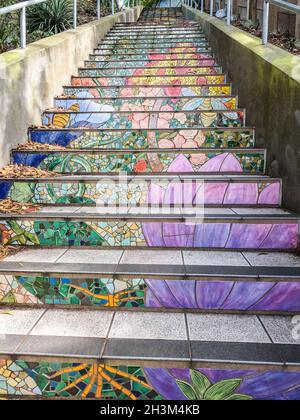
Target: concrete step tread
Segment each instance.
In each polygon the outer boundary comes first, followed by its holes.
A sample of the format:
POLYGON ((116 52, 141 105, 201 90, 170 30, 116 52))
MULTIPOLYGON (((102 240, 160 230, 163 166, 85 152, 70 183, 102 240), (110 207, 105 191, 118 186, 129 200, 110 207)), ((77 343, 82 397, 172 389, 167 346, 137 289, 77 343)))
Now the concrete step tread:
POLYGON ((133 361, 156 362, 177 361, 185 365, 205 363, 207 368, 212 362, 219 367, 233 365, 278 367, 299 371, 300 365, 299 339, 293 332, 294 325, 291 317, 273 316, 200 314, 192 313, 128 312, 130 311, 56 309, 14 309, 3 307, 0 316, 0 333, 3 338, 0 342, 0 355, 9 358, 24 357, 28 360, 32 359, 36 360, 51 357, 58 359, 108 361, 127 360, 130 365, 133 361))
POLYGON ((0 262, 0 275, 24 275, 44 277, 60 277, 66 275, 73 278, 86 278, 102 275, 127 279, 129 277, 146 277, 156 279, 215 281, 270 282, 300 282, 300 257, 294 253, 262 252, 215 251, 183 250, 115 250, 65 248, 45 249, 34 248, 22 250, 0 262))

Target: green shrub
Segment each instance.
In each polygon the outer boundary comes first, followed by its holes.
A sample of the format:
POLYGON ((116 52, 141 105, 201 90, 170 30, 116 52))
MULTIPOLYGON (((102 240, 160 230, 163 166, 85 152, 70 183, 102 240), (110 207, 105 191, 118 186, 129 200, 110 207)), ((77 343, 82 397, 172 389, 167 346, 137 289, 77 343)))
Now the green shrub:
MULTIPOLYGON (((6 51, 8 49, 17 47, 18 43, 18 12, 14 12, 6 15, 0 15, 0 52, 6 51)), ((0 8, 5 7, 16 2, 13 0, 0 0, 0 8)))
POLYGON ((144 7, 145 8, 151 8, 155 6, 155 4, 159 1, 155 0, 142 0, 141 3, 144 7))
POLYGON ((30 33, 38 32, 42 34, 56 34, 70 28, 72 25, 72 2, 69 0, 50 0, 45 3, 39 4, 31 7, 27 9, 27 28, 30 33))
POLYGON ((84 13, 91 15, 96 14, 96 1, 94 0, 81 0, 78 4, 79 11, 81 11, 84 13))

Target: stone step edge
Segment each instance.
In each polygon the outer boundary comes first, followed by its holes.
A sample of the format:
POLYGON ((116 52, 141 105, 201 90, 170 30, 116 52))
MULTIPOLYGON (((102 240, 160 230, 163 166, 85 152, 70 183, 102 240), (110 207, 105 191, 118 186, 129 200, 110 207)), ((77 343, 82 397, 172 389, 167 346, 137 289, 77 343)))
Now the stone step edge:
MULTIPOLYGON (((113 308, 116 313, 123 312, 131 312, 145 314, 153 312, 160 314, 170 314, 174 313, 208 315, 222 315, 227 316, 232 315, 259 316, 281 316, 291 317, 300 315, 300 311, 270 310, 250 310, 214 309, 173 308, 169 308, 165 307, 157 308, 148 307, 144 306, 131 308, 130 307, 114 306, 113 308)), ((45 310, 53 308, 60 310, 70 309, 77 310, 91 310, 92 305, 81 304, 47 303, 10 303, 9 307, 11 311, 19 309, 41 309, 45 310)), ((4 302, 0 302, 0 312, 6 309, 8 304, 4 302)), ((110 310, 105 307, 101 307, 104 310, 110 310)), ((119 276, 117 276, 116 280, 120 280, 119 276)), ((2 359, 0 350, 0 360, 2 359)), ((151 278, 151 281, 156 279, 151 278)), ((9 276, 9 273, 5 274, 9 276)), ((100 308, 100 305, 96 307, 100 308)))
POLYGON ((300 282, 300 267, 270 266, 219 266, 189 265, 185 264, 179 265, 151 264, 116 263, 112 264, 102 263, 93 263, 89 262, 83 263, 63 263, 57 262, 53 263, 29 262, 16 261, 10 262, 4 260, 0 262, 0 275, 49 277, 62 278, 60 277, 91 279, 98 277, 105 277, 110 276, 116 279, 124 280, 128 279, 141 278, 157 280, 192 281, 209 281, 213 282, 217 281, 228 282, 273 282, 300 282))
MULTIPOLYGON (((171 173, 164 173, 162 174, 144 174, 126 175, 126 180, 156 181, 163 180, 175 180, 179 182, 183 182, 187 180, 192 181, 196 181, 198 180, 208 182, 225 182, 238 183, 242 182, 249 183, 257 182, 264 183, 272 183, 276 182, 282 183, 282 178, 271 178, 266 175, 253 175, 249 174, 245 175, 237 175, 233 176, 220 174, 216 175, 199 174, 195 173, 193 174, 171 173)), ((118 174, 113 175, 105 173, 101 173, 100 175, 82 175, 70 174, 58 175, 51 177, 6 177, 8 178, 0 177, 0 182, 36 182, 55 182, 59 181, 72 182, 93 182, 97 183, 100 177, 101 180, 106 178, 110 179, 123 180, 118 174)))
MULTIPOLYGON (((191 127, 182 129, 183 128, 167 128, 153 129, 149 128, 141 129, 129 129, 119 128, 121 129, 116 128, 106 129, 86 127, 78 128, 74 127, 66 128, 59 128, 39 126, 32 126, 28 128, 28 133, 42 131, 59 131, 90 132, 110 132, 108 131, 115 132, 143 132, 170 132, 183 131, 181 130, 188 131, 190 130, 195 131, 195 130, 202 131, 217 131, 221 132, 232 131, 236 132, 245 131, 251 131, 255 132, 255 127, 251 126, 243 127, 212 127, 206 128, 202 127, 196 129, 191 127)), ((102 98, 105 99, 111 99, 109 98, 102 98)))
MULTIPOLYGON (((255 369, 290 371, 300 371, 299 344, 281 344, 254 342, 226 341, 205 341, 186 339, 152 339, 97 337, 91 337, 40 335, 28 334, 11 334, 2 335, 0 355, 1 359, 30 361, 34 362, 41 361, 63 361, 69 363, 98 363, 112 365, 120 365, 148 367, 160 367, 164 368, 173 367, 203 368, 248 370, 255 369)), ((78 312, 85 310, 77 308, 78 312)), ((100 316, 101 309, 97 308, 100 316)))
POLYGON ((24 220, 28 221, 33 220, 45 221, 84 222, 88 221, 99 222, 108 221, 152 223, 198 223, 197 218, 201 219, 201 224, 223 223, 246 224, 295 224, 299 223, 300 216, 293 213, 288 214, 270 215, 261 214, 257 215, 247 214, 240 215, 216 214, 197 214, 189 212, 181 214, 156 214, 147 215, 136 213, 124 213, 108 212, 105 214, 95 211, 94 213, 88 212, 84 213, 64 212, 41 212, 38 211, 30 213, 22 214, 0 213, 0 221, 19 220, 24 220))

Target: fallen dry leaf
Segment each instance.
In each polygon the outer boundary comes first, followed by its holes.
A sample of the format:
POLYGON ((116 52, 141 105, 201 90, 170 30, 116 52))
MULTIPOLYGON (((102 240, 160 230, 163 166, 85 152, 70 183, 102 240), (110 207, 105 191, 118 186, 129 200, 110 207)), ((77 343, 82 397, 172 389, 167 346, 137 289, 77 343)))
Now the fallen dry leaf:
POLYGON ((40 143, 31 141, 27 141, 27 142, 23 144, 19 144, 16 149, 17 150, 58 150, 58 151, 62 150, 66 150, 66 148, 62 146, 57 145, 53 145, 45 143, 40 143))
MULTIPOLYGON (((270 34, 269 37, 268 41, 272 44, 289 52, 296 55, 300 55, 300 49, 297 47, 295 38, 287 34, 270 34)), ((245 23, 241 21, 238 21, 231 23, 235 26, 257 37, 261 38, 262 34, 262 32, 261 28, 258 28, 258 29, 245 26, 245 23)))
POLYGON ((23 178, 32 177, 36 178, 51 177, 55 177, 57 173, 50 171, 42 170, 34 167, 23 165, 8 165, 0 170, 0 177, 5 178, 23 178))
POLYGON ((35 204, 19 202, 14 201, 10 199, 3 199, 5 200, 0 200, 0 213, 9 213, 24 214, 29 213, 40 210, 40 206, 35 204))
POLYGON ((0 261, 7 257, 7 256, 15 254, 21 250, 23 248, 19 247, 9 246, 0 245, 0 261))

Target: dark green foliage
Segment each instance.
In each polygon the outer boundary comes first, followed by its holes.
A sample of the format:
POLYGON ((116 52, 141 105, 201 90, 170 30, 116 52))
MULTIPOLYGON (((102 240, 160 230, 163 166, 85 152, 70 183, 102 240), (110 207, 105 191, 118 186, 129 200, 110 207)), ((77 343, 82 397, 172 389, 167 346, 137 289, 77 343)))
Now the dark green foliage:
POLYGON ((32 33, 37 31, 41 33, 50 34, 56 34, 72 27, 72 2, 69 0, 48 0, 50 1, 28 8, 27 13, 27 21, 28 31, 32 33))

